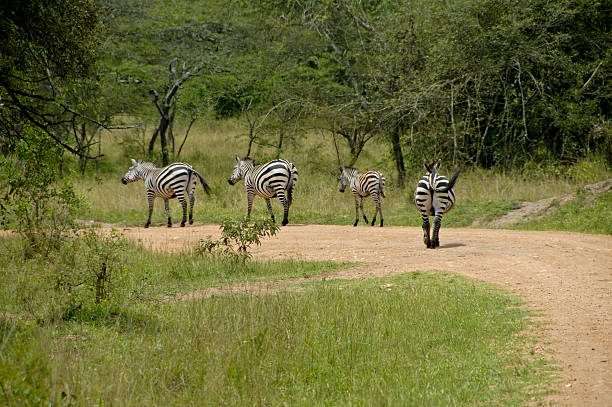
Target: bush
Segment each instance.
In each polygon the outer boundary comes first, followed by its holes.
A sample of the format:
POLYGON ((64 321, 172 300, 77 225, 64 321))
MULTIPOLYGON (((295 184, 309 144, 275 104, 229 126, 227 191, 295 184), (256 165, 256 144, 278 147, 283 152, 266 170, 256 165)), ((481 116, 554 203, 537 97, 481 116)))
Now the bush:
MULTIPOLYGON (((81 313, 94 308, 102 308, 108 310, 119 305, 124 284, 127 242, 118 232, 105 233, 88 230, 65 240, 58 250, 52 251, 46 256, 37 256, 27 259, 15 261, 12 266, 18 270, 15 287, 22 310, 26 311, 32 319, 41 324, 52 323, 61 320, 70 320, 75 318, 81 313)), ((7 247, 7 253, 12 247, 7 247)))
POLYGON ((195 251, 200 254, 216 254, 244 261, 250 257, 249 249, 253 244, 258 245, 262 244, 260 238, 274 236, 278 232, 279 228, 273 221, 269 219, 252 221, 245 218, 239 221, 231 220, 224 220, 221 225, 222 237, 216 241, 209 238, 200 240, 199 246, 195 251))
POLYGON ((2 226, 13 228, 23 237, 26 244, 24 252, 27 256, 35 254, 48 255, 52 250, 57 250, 73 231, 75 214, 82 203, 75 193, 70 183, 62 178, 62 149, 39 132, 32 130, 27 133, 28 137, 19 141, 13 154, 0 158, 0 193, 4 196, 0 208, 0 219, 2 226))

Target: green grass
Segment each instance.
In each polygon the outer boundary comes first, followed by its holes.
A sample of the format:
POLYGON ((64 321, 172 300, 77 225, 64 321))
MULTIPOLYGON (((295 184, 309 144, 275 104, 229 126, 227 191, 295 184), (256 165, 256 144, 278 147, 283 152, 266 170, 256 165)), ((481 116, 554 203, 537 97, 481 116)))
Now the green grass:
MULTIPOLYGON (((42 325, 18 316, 0 316, 0 381, 3 385, 2 404, 13 405, 60 403, 79 405, 418 405, 518 405, 543 395, 549 379, 545 361, 532 357, 527 350, 530 343, 528 314, 515 297, 463 278, 435 273, 412 273, 391 278, 310 283, 297 290, 268 295, 228 295, 190 302, 162 302, 142 300, 128 303, 111 314, 89 312, 89 317, 42 325)), ((150 278, 163 293, 165 283, 155 275, 150 278)))
MULTIPOLYGON (((190 253, 176 254, 153 252, 132 244, 127 244, 121 251, 122 262, 112 272, 110 286, 113 292, 109 306, 111 310, 141 300, 156 301, 173 296, 178 293, 203 288, 221 286, 238 282, 270 281, 295 277, 307 277, 348 267, 349 263, 338 263, 326 261, 312 262, 286 260, 280 261, 241 262, 221 257, 208 257, 190 253)), ((51 287, 61 281, 75 281, 89 284, 97 270, 94 259, 86 253, 84 248, 77 246, 81 251, 80 256, 71 257, 68 252, 74 249, 70 246, 63 253, 59 253, 50 258, 38 258, 24 259, 20 252, 21 244, 19 240, 14 238, 0 238, 0 252, 7 255, 0 256, 0 267, 2 282, 0 289, 0 308, 7 312, 20 315, 30 307, 40 319, 54 306, 61 307, 63 304, 60 297, 57 304, 52 304, 53 298, 46 298, 51 287)), ((89 299, 85 292, 84 303, 88 304, 89 299)))
POLYGON ((607 192, 595 198, 584 193, 578 195, 576 199, 558 208, 548 215, 539 219, 519 224, 516 228, 527 230, 560 230, 590 233, 607 234, 612 235, 612 192, 607 192))
MULTIPOLYGON (((445 226, 468 226, 475 223, 480 224, 505 213, 523 201, 534 201, 575 191, 580 186, 612 175, 605 163, 596 160, 582 163, 568 170, 569 178, 553 176, 538 168, 531 171, 539 171, 537 176, 516 172, 498 172, 474 169, 462 173, 456 186, 457 206, 444 219, 445 226)), ((243 182, 231 187, 226 181, 231 173, 235 155, 244 155, 246 143, 240 122, 212 122, 194 129, 180 159, 190 163, 201 172, 213 187, 214 194, 210 197, 205 196, 202 190, 198 188, 195 218, 198 223, 218 223, 227 218, 237 218, 246 214, 246 200, 243 182)), ((354 200, 350 193, 341 194, 337 190, 337 175, 334 171, 337 165, 331 140, 313 134, 303 140, 289 143, 283 157, 295 162, 300 174, 290 215, 291 223, 351 224, 354 218, 354 200)), ((77 189, 90 204, 78 215, 84 219, 128 225, 143 225, 146 219, 146 199, 142 182, 124 186, 119 181, 129 165, 129 157, 140 158, 145 156, 137 142, 130 144, 130 132, 116 132, 104 139, 102 145, 105 156, 97 176, 92 174, 76 180, 77 189)), ((404 190, 397 189, 393 181, 395 173, 388 147, 383 143, 374 142, 367 145, 356 166, 362 169, 380 169, 387 178, 386 198, 383 207, 386 225, 420 225, 420 217, 413 203, 413 187, 423 171, 419 164, 409 162, 408 187, 404 190)), ((274 157, 274 150, 267 147, 255 146, 253 156, 262 162, 274 157)), ((166 225, 162 201, 157 200, 153 220, 156 225, 166 225)), ((265 217, 267 213, 264 201, 256 197, 253 215, 265 217)), ((181 217, 178 203, 172 200, 173 219, 176 223, 181 217)), ((364 203, 369 218, 375 210, 369 197, 364 203)), ((281 217, 282 209, 278 202, 273 202, 277 218, 281 217)), ((441 171, 447 175, 453 168, 445 162, 441 171)))

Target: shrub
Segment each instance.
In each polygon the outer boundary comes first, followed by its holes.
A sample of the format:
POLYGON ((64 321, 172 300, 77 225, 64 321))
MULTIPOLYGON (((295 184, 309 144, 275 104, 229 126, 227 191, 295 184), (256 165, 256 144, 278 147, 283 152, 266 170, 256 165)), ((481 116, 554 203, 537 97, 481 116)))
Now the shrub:
POLYGON ((200 254, 217 254, 244 261, 245 259, 250 257, 249 248, 253 245, 260 245, 263 237, 275 236, 279 229, 277 225, 270 219, 253 221, 251 220, 243 219, 238 221, 232 220, 224 220, 221 225, 222 237, 216 241, 210 238, 200 240, 199 246, 195 251, 200 254))
POLYGON ((62 149, 50 140, 32 129, 26 138, 19 141, 13 154, 0 158, 0 192, 3 196, 0 212, 0 219, 3 226, 13 228, 23 237, 26 244, 24 252, 27 256, 35 254, 47 255, 53 250, 57 250, 74 229, 74 216, 82 203, 75 193, 70 183, 62 178, 62 149))

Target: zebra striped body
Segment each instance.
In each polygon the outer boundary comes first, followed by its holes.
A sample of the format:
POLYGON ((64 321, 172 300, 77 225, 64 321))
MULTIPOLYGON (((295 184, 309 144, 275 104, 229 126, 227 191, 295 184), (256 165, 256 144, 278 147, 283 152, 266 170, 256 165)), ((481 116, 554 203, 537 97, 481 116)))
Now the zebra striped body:
POLYGON ((357 226, 359 219, 359 211, 360 209, 366 224, 369 222, 363 210, 363 197, 371 196, 374 202, 376 209, 374 216, 371 223, 371 227, 375 224, 377 215, 380 214, 380 228, 384 223, 382 211, 382 198, 385 196, 384 191, 385 179, 381 173, 377 171, 370 171, 360 174, 357 169, 350 167, 340 167, 339 186, 339 192, 344 192, 347 186, 350 187, 352 193, 355 199, 355 210, 356 214, 353 226, 357 226))
POLYGON ((198 179, 202 184, 203 188, 208 195, 210 190, 208 185, 202 176, 188 164, 184 163, 174 163, 162 168, 157 168, 154 164, 149 162, 137 161, 132 159, 132 165, 124 176, 121 181, 125 184, 143 179, 147 196, 148 208, 148 218, 144 228, 150 227, 154 201, 157 196, 163 199, 168 222, 168 228, 172 226, 169 204, 169 199, 177 198, 182 207, 182 218, 181 227, 185 227, 187 212, 187 197, 189 200, 189 224, 193 224, 193 210, 195 202, 195 189, 198 179))
POLYGON ((424 242, 427 248, 435 248, 439 246, 439 232, 443 216, 447 212, 451 210, 455 202, 455 194, 453 188, 459 173, 457 172, 449 179, 437 173, 440 163, 439 159, 436 163, 425 164, 427 174, 421 178, 418 182, 415 194, 415 203, 422 216, 424 236, 424 242), (430 237, 430 229, 429 216, 434 216, 434 225, 433 236, 430 237))
POLYGON ((242 158, 236 157, 236 164, 228 181, 232 186, 241 179, 244 179, 247 196, 247 218, 249 218, 251 213, 253 200, 255 196, 259 196, 265 199, 269 213, 273 221, 275 221, 270 199, 276 197, 284 207, 282 226, 288 225, 288 212, 292 202, 293 189, 298 177, 298 172, 293 163, 280 159, 274 160, 262 165, 256 166, 253 160, 249 158, 242 158))

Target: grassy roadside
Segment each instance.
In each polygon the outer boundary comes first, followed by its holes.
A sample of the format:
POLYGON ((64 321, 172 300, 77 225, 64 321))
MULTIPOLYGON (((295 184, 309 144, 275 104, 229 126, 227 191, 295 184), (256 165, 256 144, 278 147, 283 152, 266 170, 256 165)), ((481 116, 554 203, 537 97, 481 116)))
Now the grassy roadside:
MULTIPOLYGON (((542 396, 548 379, 545 362, 528 354, 529 338, 523 334, 529 326, 528 314, 515 297, 464 278, 434 273, 412 273, 391 278, 309 283, 301 290, 262 296, 235 295, 215 297, 193 302, 163 303, 141 299, 128 303, 116 314, 39 324, 14 315, 0 317, 0 380, 3 384, 3 404, 44 404, 48 401, 78 405, 102 404, 123 405, 346 405, 350 404, 421 405, 519 405, 542 396)), ((166 284, 152 276, 152 280, 162 293, 166 284)))
POLYGON ((515 228, 525 230, 559 230, 612 235, 612 192, 608 192, 596 197, 589 196, 585 193, 579 194, 576 199, 558 208, 549 214, 539 219, 518 224, 515 228))

